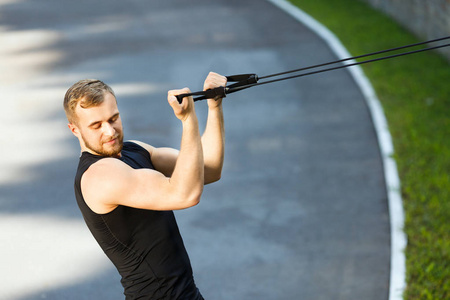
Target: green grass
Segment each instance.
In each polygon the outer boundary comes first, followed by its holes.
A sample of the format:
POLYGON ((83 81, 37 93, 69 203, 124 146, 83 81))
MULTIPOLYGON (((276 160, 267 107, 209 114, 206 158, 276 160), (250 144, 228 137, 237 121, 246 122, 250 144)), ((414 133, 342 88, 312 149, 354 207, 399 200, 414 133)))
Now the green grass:
MULTIPOLYGON (((385 111, 395 148, 395 158, 398 166, 402 187, 402 194, 406 217, 404 230, 408 238, 408 243, 406 251, 407 283, 404 299, 450 299, 450 102, 450 67, 448 62, 440 55, 430 51, 362 66, 376 91, 385 111)), ((356 0, 290 0, 296 5, 326 26, 338 37, 353 56, 413 43, 420 41, 390 18, 372 8, 363 2, 356 0)))

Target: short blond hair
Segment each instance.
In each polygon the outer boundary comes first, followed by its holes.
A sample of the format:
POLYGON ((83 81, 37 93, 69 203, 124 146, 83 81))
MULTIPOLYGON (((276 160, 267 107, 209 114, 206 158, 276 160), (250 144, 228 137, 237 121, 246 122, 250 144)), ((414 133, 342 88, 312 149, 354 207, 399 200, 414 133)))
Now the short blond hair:
POLYGON ((105 93, 111 93, 115 98, 115 94, 111 87, 106 84, 100 80, 96 79, 83 79, 72 85, 67 91, 64 98, 64 108, 67 118, 70 123, 76 123, 77 117, 75 112, 76 106, 80 103, 81 108, 88 108, 94 106, 100 105, 104 101, 104 97, 105 93))

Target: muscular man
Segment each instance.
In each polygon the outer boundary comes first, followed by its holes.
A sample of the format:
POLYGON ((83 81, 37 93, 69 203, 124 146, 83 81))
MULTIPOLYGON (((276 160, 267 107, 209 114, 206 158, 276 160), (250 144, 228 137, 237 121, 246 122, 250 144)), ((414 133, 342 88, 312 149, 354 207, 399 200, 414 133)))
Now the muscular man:
MULTIPOLYGON (((174 95, 189 93, 189 88, 168 91, 168 101, 177 117, 182 123, 182 134, 180 150, 153 147, 141 141, 123 142, 122 124, 114 92, 109 86, 99 80, 81 80, 72 86, 65 95, 64 106, 71 132, 78 138, 82 152, 75 180, 75 193, 78 204, 88 227, 103 250, 119 271, 126 299, 203 299, 195 284, 189 259, 174 217, 173 210, 189 208, 199 203, 204 185, 220 179, 224 155, 224 135, 222 99, 208 99, 208 120, 204 134, 200 136, 198 122, 192 97, 185 97, 180 105, 174 95)), ((226 85, 226 78, 215 73, 210 73, 204 83, 204 90, 226 85)))

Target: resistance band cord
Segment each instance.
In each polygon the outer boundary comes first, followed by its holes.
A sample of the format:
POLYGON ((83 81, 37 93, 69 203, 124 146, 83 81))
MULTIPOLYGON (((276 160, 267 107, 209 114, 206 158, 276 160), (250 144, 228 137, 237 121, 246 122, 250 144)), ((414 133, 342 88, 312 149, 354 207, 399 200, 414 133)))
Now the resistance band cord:
POLYGON ((226 77, 229 82, 236 82, 236 83, 223 87, 214 88, 209 90, 177 95, 178 102, 181 103, 184 97, 193 96, 200 96, 193 99, 197 101, 206 99, 223 98, 228 94, 255 86, 272 83, 285 80, 306 76, 320 73, 368 63, 388 59, 412 54, 450 46, 450 43, 440 45, 386 56, 362 61, 358 62, 348 63, 341 65, 295 75, 270 80, 261 82, 257 82, 260 80, 292 73, 295 73, 344 62, 356 59, 375 55, 408 48, 440 41, 450 39, 450 36, 417 43, 384 50, 362 55, 347 58, 320 64, 268 75, 259 78, 256 74, 244 74, 229 76, 226 77))

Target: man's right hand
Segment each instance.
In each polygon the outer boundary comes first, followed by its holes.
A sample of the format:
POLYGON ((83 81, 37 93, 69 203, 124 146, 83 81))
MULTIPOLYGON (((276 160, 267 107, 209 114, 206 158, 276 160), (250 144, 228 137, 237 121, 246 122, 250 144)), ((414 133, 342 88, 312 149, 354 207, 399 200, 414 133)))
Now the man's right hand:
POLYGON ((182 121, 185 121, 193 112, 195 115, 195 108, 193 98, 192 96, 187 97, 183 98, 183 100, 180 105, 176 97, 176 95, 178 95, 187 93, 191 93, 191 92, 188 87, 183 89, 176 90, 172 90, 168 91, 168 101, 171 106, 173 109, 175 116, 182 121))

